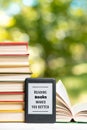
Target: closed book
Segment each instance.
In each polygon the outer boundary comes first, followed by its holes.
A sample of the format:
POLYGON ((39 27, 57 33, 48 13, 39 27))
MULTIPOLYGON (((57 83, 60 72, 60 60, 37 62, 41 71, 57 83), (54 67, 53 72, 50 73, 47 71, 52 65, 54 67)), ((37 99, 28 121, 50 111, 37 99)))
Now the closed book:
POLYGON ((11 63, 9 62, 13 63, 11 62, 16 63, 14 62, 19 63, 23 63, 21 62, 27 63, 28 61, 29 54, 20 54, 18 55, 0 55, 0 62, 4 64, 7 63, 11 63))
POLYGON ((23 92, 24 90, 24 81, 19 81, 21 82, 15 81, 3 81, 5 82, 0 81, 0 92, 23 92))
POLYGON ((24 117, 25 119, 24 112, 23 110, 0 110, 0 122, 24 122, 24 117))
POLYGON ((27 54, 28 52, 28 42, 0 42, 0 55, 9 54, 27 54))
POLYGON ((24 92, 0 92, 0 101, 24 101, 24 92))
POLYGON ((6 66, 8 67, 0 67, 0 73, 31 73, 30 67, 28 66, 13 66, 15 67, 11 66, 10 67, 6 66))
POLYGON ((6 73, 8 74, 0 74, 0 81, 4 81, 2 82, 9 81, 25 81, 25 78, 30 78, 31 76, 31 74, 24 74, 26 73, 22 74, 18 74, 14 73, 10 74, 6 73))
POLYGON ((29 62, 28 61, 26 62, 19 62, 21 63, 17 62, 10 62, 6 61, 8 62, 0 62, 0 68, 7 67, 23 67, 27 66, 25 67, 29 66, 29 62))
POLYGON ((24 102, 22 101, 18 101, 20 102, 16 101, 12 102, 14 101, 3 101, 1 102, 0 103, 0 110, 23 110, 24 108, 24 102))

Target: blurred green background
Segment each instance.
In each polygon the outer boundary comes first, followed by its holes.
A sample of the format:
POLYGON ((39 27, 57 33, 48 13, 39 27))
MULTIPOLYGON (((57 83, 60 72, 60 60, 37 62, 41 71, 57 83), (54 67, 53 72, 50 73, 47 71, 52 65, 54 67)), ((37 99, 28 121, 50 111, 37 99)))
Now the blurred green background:
POLYGON ((72 103, 73 104, 77 102, 86 102, 87 96, 87 0, 0 0, 0 41, 25 41, 29 42, 29 51, 30 55, 29 60, 33 74, 32 77, 55 77, 57 82, 60 78, 63 81, 69 94, 70 99, 72 103))

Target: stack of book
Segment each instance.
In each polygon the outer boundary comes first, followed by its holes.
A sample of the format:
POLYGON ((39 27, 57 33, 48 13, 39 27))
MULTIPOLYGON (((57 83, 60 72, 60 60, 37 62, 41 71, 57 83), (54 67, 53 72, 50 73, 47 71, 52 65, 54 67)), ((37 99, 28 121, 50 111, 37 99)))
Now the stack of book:
POLYGON ((28 43, 24 42, 20 42, 16 43, 12 42, 7 42, 9 43, 0 43, 0 122, 23 122, 24 120, 24 82, 25 78, 29 78, 31 75, 31 69, 30 71, 28 56, 29 58, 28 49, 28 43))

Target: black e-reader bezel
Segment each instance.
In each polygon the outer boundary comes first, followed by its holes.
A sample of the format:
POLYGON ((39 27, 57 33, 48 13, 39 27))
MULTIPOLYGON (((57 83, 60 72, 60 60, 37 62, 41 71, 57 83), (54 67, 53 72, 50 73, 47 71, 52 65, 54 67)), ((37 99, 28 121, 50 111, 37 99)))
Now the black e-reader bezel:
POLYGON ((25 83, 25 122, 28 123, 55 123, 56 121, 56 82, 54 78, 26 78, 25 83), (29 89, 28 84, 31 83, 52 83, 52 114, 28 114, 28 101, 29 103, 28 98, 29 98, 28 95, 29 97, 28 92, 29 91, 28 87, 29 89))

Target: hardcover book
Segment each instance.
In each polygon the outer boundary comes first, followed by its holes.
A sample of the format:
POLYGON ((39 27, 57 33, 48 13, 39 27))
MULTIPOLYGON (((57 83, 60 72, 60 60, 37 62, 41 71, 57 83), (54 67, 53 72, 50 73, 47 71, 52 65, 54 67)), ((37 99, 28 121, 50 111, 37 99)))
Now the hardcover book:
POLYGON ((13 66, 7 67, 9 66, 5 67, 0 67, 0 73, 4 73, 2 74, 7 73, 9 73, 7 74, 12 73, 26 73, 24 74, 29 73, 31 73, 31 71, 29 67, 29 65, 27 66, 13 66))
POLYGON ((0 101, 0 110, 24 110, 24 101, 0 101))
POLYGON ((17 101, 21 101, 19 102, 24 101, 24 92, 0 92, 0 101, 14 101, 12 102, 17 101))
POLYGON ((28 52, 28 43, 26 42, 0 42, 0 55, 11 54, 9 55, 16 54, 14 55, 21 54, 27 54, 28 52))
POLYGON ((0 62, 0 68, 7 67, 25 67, 29 66, 29 62, 27 61, 28 62, 21 61, 23 62, 16 62, 18 61, 12 62, 7 62, 9 61, 5 62, 0 62))
POLYGON ((2 81, 4 82, 0 81, 0 92, 23 92, 24 90, 24 81, 18 81, 20 82, 16 81, 2 81))
POLYGON ((4 73, 6 74, 1 74, 0 72, 0 80, 1 82, 4 81, 2 82, 7 81, 24 81, 26 77, 27 78, 31 77, 31 74, 24 74, 26 73, 22 74, 18 74, 14 73, 10 74, 6 73, 8 74, 4 73))
POLYGON ((69 98, 66 90, 65 87, 61 81, 60 79, 56 86, 56 122, 72 122, 70 121, 79 122, 87 122, 87 103, 77 104, 72 107, 71 106, 69 98))
POLYGON ((24 122, 24 110, 0 110, 0 122, 24 122))
POLYGON ((16 62, 20 63, 23 62, 27 63, 28 62, 29 54, 21 54, 17 55, 0 55, 0 62, 5 63, 3 64, 10 62, 8 63, 13 62, 15 63, 16 62))

